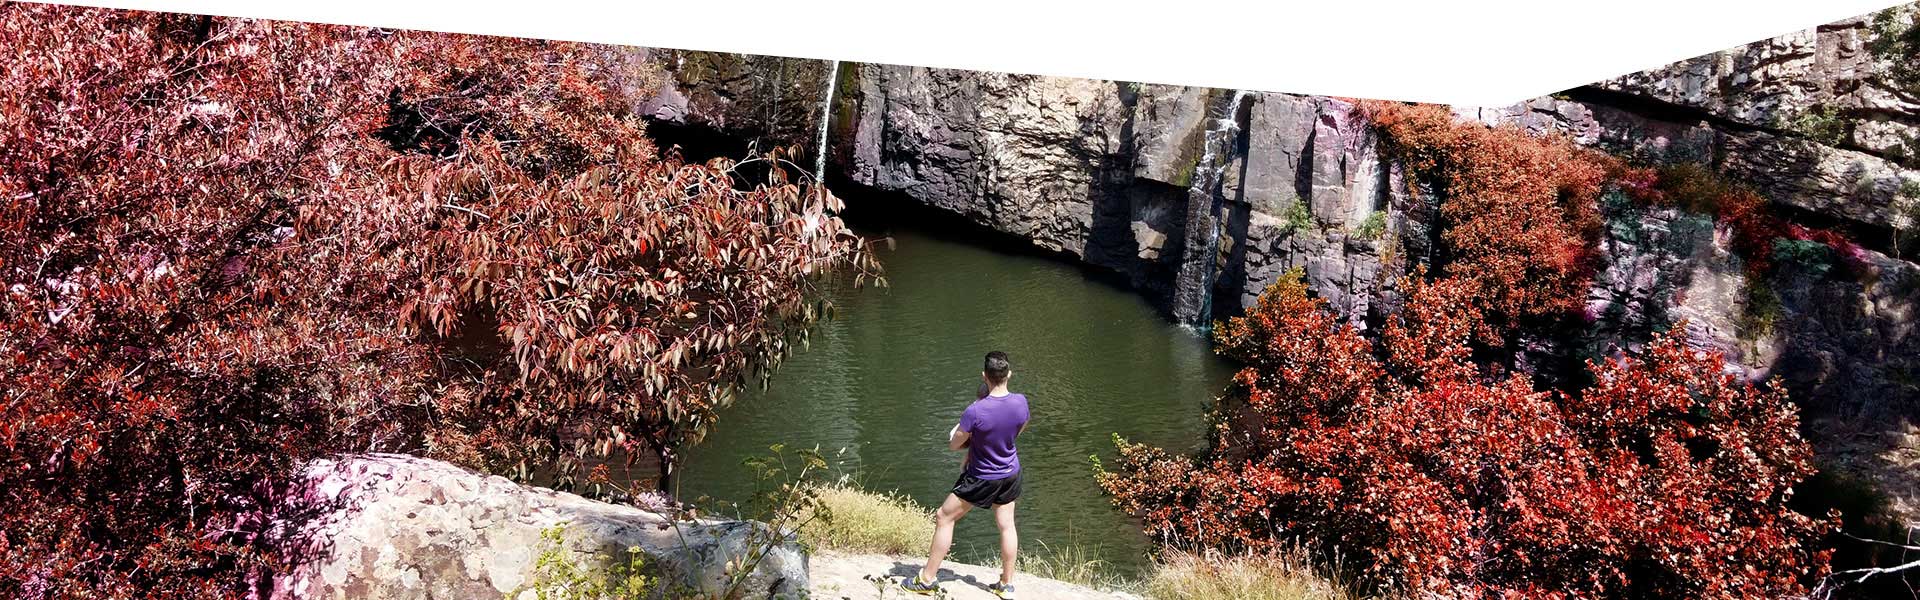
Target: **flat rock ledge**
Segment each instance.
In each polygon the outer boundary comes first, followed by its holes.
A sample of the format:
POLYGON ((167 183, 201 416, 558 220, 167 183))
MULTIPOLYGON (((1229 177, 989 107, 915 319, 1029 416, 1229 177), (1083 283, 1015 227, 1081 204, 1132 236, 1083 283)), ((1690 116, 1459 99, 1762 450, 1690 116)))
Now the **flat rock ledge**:
MULTIPOLYGON (((670 573, 671 596, 702 595, 724 589, 726 561, 742 554, 750 537, 766 527, 758 523, 714 520, 682 521, 676 527, 661 514, 627 506, 593 501, 574 494, 520 485, 498 476, 488 476, 439 461, 397 454, 365 454, 310 462, 295 499, 277 516, 292 532, 282 548, 295 558, 295 567, 274 577, 272 599, 532 599, 540 554, 558 548, 577 565, 604 564, 636 548, 650 564, 670 573), (564 538, 557 544, 544 540, 542 534, 564 524, 564 538)), ((808 598, 808 556, 791 540, 770 552, 745 580, 743 598, 808 598)))

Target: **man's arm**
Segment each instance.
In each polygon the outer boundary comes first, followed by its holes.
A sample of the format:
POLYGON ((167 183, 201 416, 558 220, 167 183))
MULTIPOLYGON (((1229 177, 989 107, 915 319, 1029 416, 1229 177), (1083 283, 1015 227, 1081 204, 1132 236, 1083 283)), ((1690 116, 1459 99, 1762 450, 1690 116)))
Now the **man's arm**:
POLYGON ((971 435, 970 432, 960 431, 957 424, 955 429, 950 431, 949 448, 956 451, 966 449, 971 435))

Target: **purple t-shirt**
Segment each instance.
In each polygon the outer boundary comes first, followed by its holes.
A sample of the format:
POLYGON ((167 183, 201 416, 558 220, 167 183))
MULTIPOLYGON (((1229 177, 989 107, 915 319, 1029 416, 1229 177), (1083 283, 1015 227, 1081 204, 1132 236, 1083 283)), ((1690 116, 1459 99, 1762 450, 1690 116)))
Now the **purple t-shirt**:
POLYGON ((969 458, 964 474, 980 479, 989 480, 1003 479, 1017 474, 1020 468, 1015 439, 1021 429, 1029 419, 1028 401, 1024 395, 1010 392, 1007 396, 980 398, 967 407, 960 420, 959 429, 969 433, 969 458))

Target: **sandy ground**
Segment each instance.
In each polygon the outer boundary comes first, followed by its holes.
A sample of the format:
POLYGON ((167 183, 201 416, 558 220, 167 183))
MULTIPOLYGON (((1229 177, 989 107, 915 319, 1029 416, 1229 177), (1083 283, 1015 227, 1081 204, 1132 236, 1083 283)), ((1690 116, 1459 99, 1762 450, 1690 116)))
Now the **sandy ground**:
MULTIPOLYGON (((812 597, 817 600, 903 600, 929 597, 903 591, 898 587, 901 581, 917 572, 924 563, 924 558, 822 552, 810 557, 809 567, 812 597)), ((999 579, 999 568, 944 562, 938 576, 938 584, 944 593, 943 597, 952 600, 996 600, 995 596, 985 588, 999 579)), ((1138 600, 1138 596, 1096 590, 1068 583, 1017 574, 1014 583, 1020 600, 1138 600)))

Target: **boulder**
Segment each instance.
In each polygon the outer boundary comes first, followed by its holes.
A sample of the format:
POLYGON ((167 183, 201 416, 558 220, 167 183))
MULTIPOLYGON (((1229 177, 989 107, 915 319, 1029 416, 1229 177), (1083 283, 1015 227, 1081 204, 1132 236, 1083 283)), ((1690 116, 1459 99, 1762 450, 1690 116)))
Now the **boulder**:
MULTIPOLYGON (((501 477, 480 474, 444 462, 396 454, 368 454, 312 461, 304 470, 294 498, 278 517, 291 534, 281 546, 295 566, 274 578, 273 599, 431 599, 534 598, 538 564, 543 555, 590 568, 626 560, 633 551, 661 578, 658 597, 684 597, 686 590, 711 594, 726 589, 728 563, 746 554, 754 539, 773 534, 757 522, 675 519, 635 507, 593 501, 574 494, 520 485, 501 477), (560 533, 557 543, 543 536, 560 533)), ((808 588, 807 556, 791 538, 773 546, 740 585, 747 598, 802 598, 808 588)))

